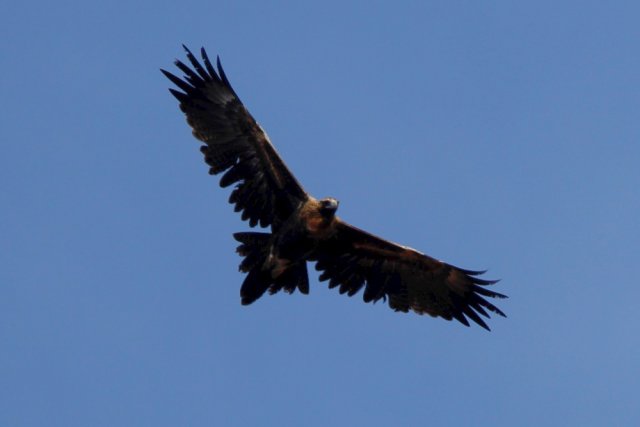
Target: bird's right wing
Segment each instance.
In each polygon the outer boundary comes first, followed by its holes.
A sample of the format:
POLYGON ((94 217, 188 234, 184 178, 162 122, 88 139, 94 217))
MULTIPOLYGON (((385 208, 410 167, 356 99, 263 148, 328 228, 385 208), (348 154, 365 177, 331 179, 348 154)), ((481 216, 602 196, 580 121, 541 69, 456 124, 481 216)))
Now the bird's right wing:
POLYGON ((182 91, 170 89, 171 93, 177 98, 195 137, 205 143, 201 148, 212 175, 226 171, 219 182, 223 188, 238 182, 228 201, 235 205, 235 211, 242 211, 242 220, 248 220, 252 227, 256 225, 278 227, 308 196, 304 190, 279 156, 266 134, 244 106, 229 83, 218 58, 216 71, 210 62, 204 49, 200 50, 204 67, 185 46, 192 69, 179 60, 174 63, 185 75, 182 79, 164 70, 160 71, 182 91))

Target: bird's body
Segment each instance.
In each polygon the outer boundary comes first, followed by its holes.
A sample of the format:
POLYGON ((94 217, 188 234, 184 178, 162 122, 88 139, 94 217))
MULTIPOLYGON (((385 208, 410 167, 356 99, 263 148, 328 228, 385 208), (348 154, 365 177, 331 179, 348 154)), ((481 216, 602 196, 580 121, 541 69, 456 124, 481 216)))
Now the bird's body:
POLYGON ((273 233, 272 251, 276 259, 286 260, 282 262, 294 262, 307 261, 317 248, 319 243, 331 237, 331 233, 335 233, 335 210, 323 214, 321 204, 318 200, 310 198, 299 207, 283 224, 278 230, 273 233))
POLYGON ((272 294, 282 289, 291 292, 297 288, 303 293, 308 293, 308 282, 306 264, 318 250, 320 245, 336 232, 336 221, 335 210, 337 206, 335 199, 326 199, 319 201, 311 197, 304 202, 276 229, 271 234, 257 233, 235 233, 235 238, 243 244, 237 249, 241 255, 249 257, 253 254, 256 258, 256 264, 249 267, 241 265, 241 270, 249 272, 255 267, 263 273, 262 280, 257 289, 250 286, 243 286, 242 293, 242 304, 249 304, 261 296, 265 289, 269 289, 272 294), (326 203, 335 203, 335 207, 331 209, 324 207, 326 203), (258 237, 264 235, 262 240, 258 237))
POLYGON ((242 304, 251 304, 268 290, 272 294, 282 290, 291 293, 297 289, 304 294, 309 292, 307 261, 316 262, 316 270, 322 271, 320 281, 328 280, 330 288, 338 287, 340 292, 352 296, 364 288, 363 298, 366 303, 386 299, 393 310, 406 312, 411 310, 417 313, 457 320, 468 326, 468 318, 485 328, 490 329, 478 314, 488 317, 487 310, 503 316, 503 312, 482 297, 504 298, 504 295, 485 289, 495 282, 477 277, 484 272, 460 269, 410 248, 387 241, 350 225, 335 215, 339 202, 333 198, 317 199, 306 193, 275 150, 267 135, 245 108, 232 88, 218 60, 216 72, 202 48, 203 67, 187 48, 187 56, 194 69, 177 60, 176 65, 185 73, 184 80, 168 72, 162 71, 181 91, 170 89, 171 93, 177 98, 195 137, 206 143, 200 148, 212 175, 225 172, 220 181, 222 188, 235 184, 229 200, 251 226, 270 227, 271 232, 241 232, 233 235, 241 244, 237 251, 244 257, 239 270, 248 273, 241 288, 242 304))

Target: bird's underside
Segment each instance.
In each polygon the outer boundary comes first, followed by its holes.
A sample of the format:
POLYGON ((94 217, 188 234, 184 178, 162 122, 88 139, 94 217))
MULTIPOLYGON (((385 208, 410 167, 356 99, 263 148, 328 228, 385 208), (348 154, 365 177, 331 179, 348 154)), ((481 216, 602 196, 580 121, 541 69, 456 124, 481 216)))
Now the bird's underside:
POLYGON ((488 289, 495 281, 478 278, 484 271, 464 270, 435 259, 410 248, 387 241, 348 224, 335 215, 339 203, 334 198, 316 199, 307 194, 279 156, 266 134, 246 109, 232 88, 218 60, 216 70, 202 48, 202 65, 185 46, 191 68, 179 60, 174 63, 184 74, 182 79, 162 69, 162 71, 180 90, 169 90, 177 98, 195 137, 204 142, 201 151, 212 175, 223 173, 220 182, 221 187, 235 186, 228 200, 251 226, 270 227, 270 232, 242 232, 233 235, 241 243, 237 250, 243 258, 239 269, 247 274, 241 289, 242 304, 250 304, 267 292, 272 294, 282 290, 291 293, 297 289, 305 295, 309 290, 307 262, 314 261, 316 270, 321 272, 320 281, 329 281, 329 288, 338 288, 340 293, 352 296, 362 290, 364 302, 387 301, 392 309, 403 312, 412 311, 450 320, 456 319, 469 327, 468 318, 486 329, 490 329, 481 316, 489 318, 489 311, 504 317, 504 313, 486 299, 507 297, 488 289))

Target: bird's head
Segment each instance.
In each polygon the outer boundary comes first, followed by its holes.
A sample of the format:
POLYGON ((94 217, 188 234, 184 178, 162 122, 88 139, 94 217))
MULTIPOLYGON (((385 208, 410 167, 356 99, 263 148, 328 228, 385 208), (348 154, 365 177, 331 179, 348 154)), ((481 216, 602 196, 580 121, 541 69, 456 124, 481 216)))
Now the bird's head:
POLYGON ((319 200, 320 204, 320 212, 322 216, 328 219, 332 218, 334 216, 337 209, 339 205, 339 201, 337 199, 330 197, 319 200))

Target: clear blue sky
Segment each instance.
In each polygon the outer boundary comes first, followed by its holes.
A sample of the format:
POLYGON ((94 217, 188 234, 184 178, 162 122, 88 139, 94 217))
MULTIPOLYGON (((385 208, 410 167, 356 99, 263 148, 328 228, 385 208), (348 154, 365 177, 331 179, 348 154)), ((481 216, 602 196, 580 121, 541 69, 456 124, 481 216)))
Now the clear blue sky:
POLYGON ((280 2, 81 2, 10 2, 3 6, 0 29, 2 67, 0 115, 0 426, 371 426, 410 425, 492 426, 640 425, 640 342, 638 262, 640 197, 640 6, 635 2, 548 1, 280 2), (311 294, 267 296, 248 308, 240 306, 238 261, 231 233, 248 229, 227 203, 228 194, 208 172, 159 67, 173 69, 172 60, 184 57, 180 43, 221 55, 231 83, 307 190, 318 197, 332 195, 341 200, 339 215, 349 222, 462 267, 489 270, 488 277, 503 279, 495 289, 511 296, 499 305, 510 317, 490 320, 493 331, 389 310, 384 304, 370 305, 330 290, 312 274, 311 294))

